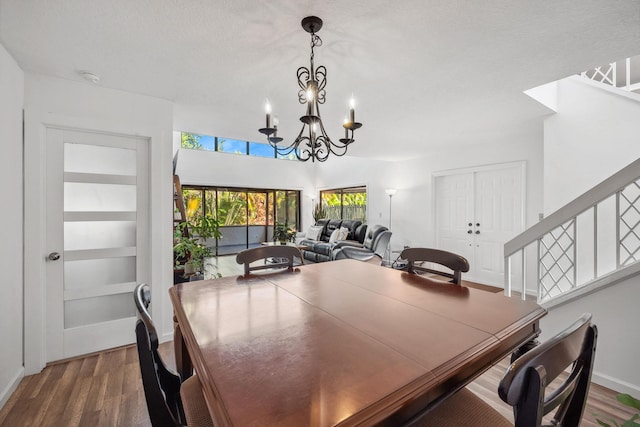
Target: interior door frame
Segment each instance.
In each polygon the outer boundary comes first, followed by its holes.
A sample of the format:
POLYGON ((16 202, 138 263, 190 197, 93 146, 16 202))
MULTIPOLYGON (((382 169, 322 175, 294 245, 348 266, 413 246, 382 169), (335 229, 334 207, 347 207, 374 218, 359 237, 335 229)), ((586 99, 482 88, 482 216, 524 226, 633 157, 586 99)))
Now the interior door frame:
MULTIPOLYGON (((434 231, 433 236, 433 244, 436 245, 438 241, 438 232, 436 214, 437 214, 436 207, 437 200, 436 187, 436 179, 440 177, 452 175, 490 171, 495 171, 503 169, 516 168, 520 168, 521 182, 521 192, 522 196, 520 221, 520 225, 523 231, 526 226, 526 222, 527 194, 526 189, 527 185, 526 178, 526 160, 517 161, 491 164, 474 166, 464 168, 447 170, 432 172, 431 177, 431 226, 434 231)), ((475 196, 472 204, 475 211, 475 196)), ((474 187, 475 189, 475 176, 474 178, 474 187)))
MULTIPOLYGON (((153 162, 160 152, 153 153, 152 140, 160 141, 163 137, 145 125, 142 129, 123 128, 115 122, 59 115, 35 109, 25 108, 24 113, 24 227, 24 330, 23 351, 25 375, 39 373, 46 365, 47 352, 46 339, 46 276, 45 272, 46 252, 46 195, 45 191, 46 163, 46 127, 55 127, 86 132, 95 132, 147 139, 149 198, 149 216, 155 205, 162 206, 165 197, 153 197, 153 188, 154 176, 161 172, 153 172, 153 162)), ((153 260, 153 248, 167 240, 164 235, 157 238, 158 242, 154 244, 154 233, 166 223, 171 224, 172 210, 168 209, 168 216, 155 224, 150 217, 149 237, 145 249, 153 260)), ((170 275, 164 272, 164 263, 159 263, 158 267, 153 267, 150 261, 147 266, 147 275, 153 283, 155 277, 161 285, 161 277, 170 275)), ((164 319, 164 308, 163 299, 159 298, 153 310, 153 318, 164 319)), ((170 200, 172 192, 167 191, 166 199, 170 200)), ((171 175, 161 177, 169 180, 171 175)), ((170 183, 166 189, 171 189, 170 183)), ((171 266, 169 262, 167 269, 171 266)))

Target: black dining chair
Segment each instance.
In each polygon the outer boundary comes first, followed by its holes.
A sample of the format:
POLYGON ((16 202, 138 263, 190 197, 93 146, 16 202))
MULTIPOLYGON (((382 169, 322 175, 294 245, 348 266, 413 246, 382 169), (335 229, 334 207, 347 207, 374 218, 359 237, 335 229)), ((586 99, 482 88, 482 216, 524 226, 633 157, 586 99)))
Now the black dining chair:
POLYGON ((400 253, 400 258, 408 261, 407 268, 408 272, 416 274, 425 273, 430 273, 445 277, 452 279, 451 282, 455 284, 460 284, 462 273, 469 271, 469 264, 467 259, 457 254, 442 250, 429 248, 406 248, 400 253), (453 272, 436 270, 418 265, 417 262, 428 262, 438 264, 447 268, 453 272))
POLYGON ((295 257, 300 260, 300 264, 304 264, 302 253, 297 247, 288 245, 268 245, 244 250, 238 253, 235 260, 239 264, 244 264, 244 276, 248 276, 253 271, 269 269, 281 269, 286 268, 292 272, 294 268, 295 257), (264 264, 258 265, 250 265, 254 262, 259 260, 264 260, 264 264))
POLYGON ((510 423, 489 405, 466 388, 447 399, 433 410, 428 412, 419 420, 411 425, 420 427, 435 426, 443 427, 468 425, 494 427, 506 426, 525 427, 541 427, 543 417, 557 408, 550 425, 569 427, 578 427, 586 404, 595 354, 597 335, 597 327, 591 323, 591 314, 584 314, 576 322, 549 340, 527 352, 510 365, 499 385, 498 392, 501 399, 513 407, 515 424, 510 423), (567 377, 558 386, 550 385, 566 368, 570 368, 567 377))
POLYGON ((148 310, 151 300, 150 290, 147 284, 138 284, 134 291, 134 299, 138 313, 138 320, 136 324, 136 339, 142 379, 149 416, 153 427, 179 427, 183 426, 194 427, 204 427, 213 426, 204 398, 201 385, 196 375, 181 383, 180 377, 166 367, 158 351, 158 336, 148 310))

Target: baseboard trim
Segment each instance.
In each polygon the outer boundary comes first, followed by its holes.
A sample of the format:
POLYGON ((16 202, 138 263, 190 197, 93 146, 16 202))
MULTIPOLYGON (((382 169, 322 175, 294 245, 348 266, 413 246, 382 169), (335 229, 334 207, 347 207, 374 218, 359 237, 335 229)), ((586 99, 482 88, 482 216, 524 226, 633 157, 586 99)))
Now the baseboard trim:
POLYGON ((637 398, 640 394, 640 387, 636 385, 627 382, 604 374, 593 371, 592 374, 592 382, 603 386, 620 393, 626 393, 631 395, 637 398))
POLYGON ((25 371, 22 365, 14 377, 0 394, 0 409, 2 409, 15 390, 16 390, 20 382, 24 377, 25 371))

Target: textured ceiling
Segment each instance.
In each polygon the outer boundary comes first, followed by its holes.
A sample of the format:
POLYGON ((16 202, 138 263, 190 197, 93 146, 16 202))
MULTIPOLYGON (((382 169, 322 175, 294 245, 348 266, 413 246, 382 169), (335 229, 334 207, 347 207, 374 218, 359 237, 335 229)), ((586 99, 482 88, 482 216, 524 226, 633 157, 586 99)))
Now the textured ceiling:
POLYGON ((353 92, 357 101, 357 119, 364 123, 349 154, 385 158, 413 157, 437 146, 491 142, 536 126, 546 111, 521 91, 613 60, 640 54, 640 3, 636 0, 527 1, 521 0, 400 0, 396 1, 364 0, 321 1, 287 0, 254 1, 234 0, 0 0, 0 40, 24 70, 79 81, 78 70, 88 70, 102 77, 98 85, 173 100, 178 106, 175 111, 207 111, 207 124, 199 129, 183 129, 192 121, 176 113, 175 129, 199 131, 205 128, 220 136, 262 140, 256 129, 263 125, 263 103, 268 97, 280 119, 281 134, 289 138, 296 135, 303 109, 297 102, 296 69, 308 64, 309 37, 300 26, 301 18, 315 14, 325 21, 319 34, 325 44, 316 50, 316 63, 327 67, 327 102, 321 112, 329 134, 339 139, 348 99, 353 92))

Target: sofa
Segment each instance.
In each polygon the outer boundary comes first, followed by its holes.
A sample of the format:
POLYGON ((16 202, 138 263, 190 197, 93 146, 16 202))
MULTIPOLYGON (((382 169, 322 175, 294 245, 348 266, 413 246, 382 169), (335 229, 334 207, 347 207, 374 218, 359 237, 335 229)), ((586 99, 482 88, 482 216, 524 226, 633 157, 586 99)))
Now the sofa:
POLYGON ((303 256, 306 261, 317 262, 324 262, 332 260, 332 254, 335 249, 345 246, 362 246, 366 236, 367 225, 357 220, 321 219, 315 224, 322 227, 322 232, 317 240, 312 240, 308 238, 304 238, 297 242, 300 246, 305 246, 306 248, 301 250, 303 256), (329 242, 333 232, 342 227, 348 228, 348 233, 346 239, 333 242, 329 242))
POLYGON ((384 226, 378 224, 368 227, 365 239, 362 245, 355 246, 338 246, 333 249, 331 260, 348 259, 354 259, 362 261, 369 261, 376 257, 381 262, 386 252, 392 233, 384 226))

